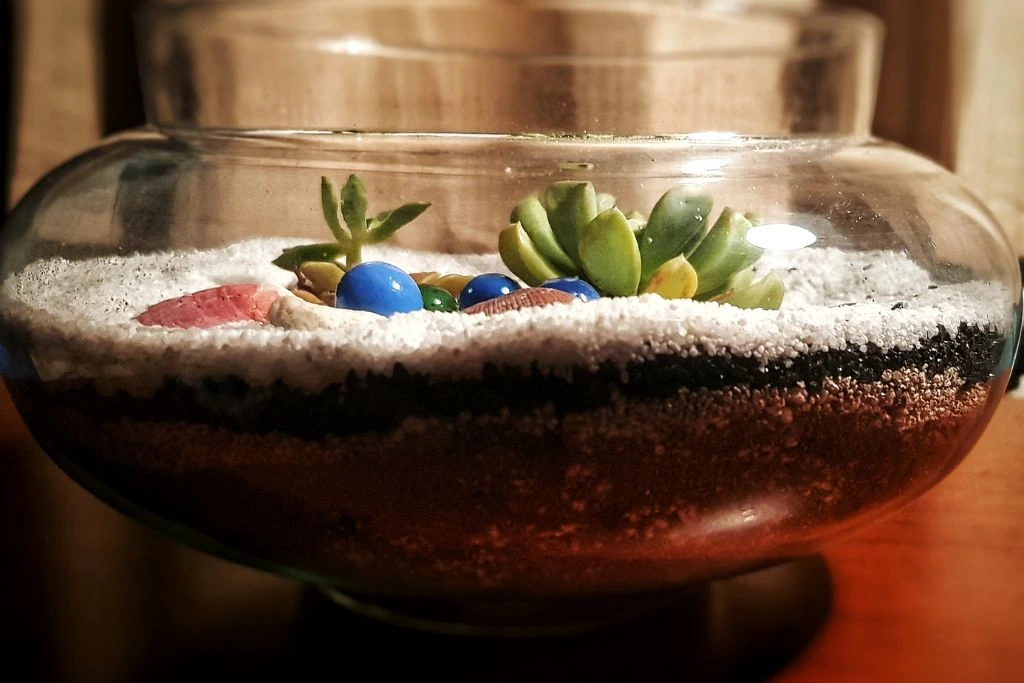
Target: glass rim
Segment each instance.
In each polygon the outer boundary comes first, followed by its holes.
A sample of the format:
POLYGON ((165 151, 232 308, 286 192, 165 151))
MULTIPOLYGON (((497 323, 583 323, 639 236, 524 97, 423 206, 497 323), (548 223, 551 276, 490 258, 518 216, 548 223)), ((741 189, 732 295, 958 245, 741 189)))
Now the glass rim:
MULTIPOLYGON (((658 135, 553 135, 533 134, 341 131, 306 129, 199 129, 187 126, 173 127, 148 126, 127 130, 105 139, 107 144, 132 143, 171 143, 178 150, 199 157, 207 156, 247 163, 294 166, 296 162, 312 161, 316 166, 373 169, 396 166, 406 167, 402 173, 454 175, 505 175, 509 173, 593 177, 619 177, 633 175, 622 171, 615 160, 658 151, 657 159, 650 159, 651 177, 699 177, 707 179, 724 177, 717 167, 707 168, 689 163, 696 159, 723 154, 744 156, 827 154, 839 150, 906 149, 867 133, 756 135, 719 131, 658 135)), ((774 169, 754 169, 748 177, 772 177, 774 169)), ((919 168, 932 167, 935 163, 920 156, 919 168)))
POLYGON ((872 134, 856 132, 767 134, 742 133, 726 130, 707 130, 663 134, 549 133, 522 132, 518 133, 346 130, 260 127, 250 128, 198 128, 186 125, 149 125, 124 131, 111 137, 116 138, 157 133, 172 139, 187 139, 198 138, 231 140, 241 143, 279 143, 284 146, 299 143, 321 144, 326 141, 334 143, 427 144, 448 145, 469 142, 507 143, 524 145, 537 144, 545 147, 583 145, 601 148, 660 146, 744 148, 761 145, 791 147, 835 141, 847 143, 868 140, 882 141, 872 134))
MULTIPOLYGON (((884 34, 884 24, 877 16, 861 9, 829 6, 812 10, 738 6, 733 3, 690 4, 663 0, 634 0, 626 4, 615 0, 593 0, 583 3, 573 0, 537 0, 505 8, 523 11, 555 9, 571 12, 577 10, 636 11, 650 14, 660 11, 736 19, 774 19, 825 31, 840 39, 829 45, 811 44, 773 48, 769 47, 709 49, 702 47, 651 52, 590 53, 548 49, 526 52, 504 50, 425 45, 380 38, 360 29, 346 34, 234 24, 229 32, 232 37, 305 44, 312 50, 356 57, 375 57, 420 60, 439 59, 494 60, 513 63, 536 64, 624 65, 682 62, 697 59, 754 59, 770 57, 798 60, 834 54, 853 47, 854 35, 881 38, 884 34)), ((180 21, 196 16, 248 7, 306 12, 321 7, 364 9, 395 7, 422 3, 437 6, 464 4, 465 0, 417 0, 415 4, 395 0, 312 0, 299 7, 289 0, 147 0, 136 11, 135 17, 138 27, 145 31, 168 28, 166 22, 180 21)), ((212 33, 219 31, 213 22, 199 25, 212 33)))

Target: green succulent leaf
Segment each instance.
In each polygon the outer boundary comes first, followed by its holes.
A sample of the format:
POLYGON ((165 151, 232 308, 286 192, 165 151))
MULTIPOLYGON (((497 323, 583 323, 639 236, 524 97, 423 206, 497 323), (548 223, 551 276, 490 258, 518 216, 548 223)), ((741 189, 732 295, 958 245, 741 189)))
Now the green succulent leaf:
POLYGON ((337 241, 341 244, 347 246, 349 242, 349 236, 340 221, 339 216, 340 205, 336 197, 336 191, 330 180, 324 176, 321 182, 321 196, 323 215, 332 233, 337 241))
POLYGON ((630 296, 636 293, 640 281, 641 259, 635 236, 624 214, 618 208, 611 208, 598 215, 580 231, 578 250, 580 262, 589 282, 605 294, 613 296, 630 296))
POLYGON ((590 182, 568 181, 561 181, 548 186, 542 199, 542 204, 548 214, 549 221, 561 247, 573 260, 579 262, 579 232, 598 215, 596 190, 590 182))
POLYGON ((646 282, 663 264, 681 254, 688 257, 706 233, 712 201, 708 195, 696 195, 680 187, 668 191, 659 200, 652 211, 646 225, 638 237, 642 263, 642 281, 646 282))
POLYGON ((553 267, 538 251, 521 224, 517 223, 511 225, 499 234, 499 253, 506 266, 519 278, 531 286, 536 286, 548 280, 564 276, 553 267))
POLYGON ((430 207, 431 203, 410 203, 393 210, 382 212, 371 220, 368 227, 370 243, 379 243, 388 239, 397 231, 418 217, 430 207))
POLYGON ((682 299, 691 298, 696 292, 698 288, 698 277, 697 273, 684 255, 680 255, 666 262, 656 270, 644 287, 641 293, 650 293, 657 294, 666 299, 682 299))
POLYGON ((779 276, 775 272, 770 273, 758 282, 753 282, 754 274, 749 270, 739 273, 731 279, 726 292, 714 299, 721 303, 726 303, 743 309, 759 309, 776 310, 780 308, 785 294, 785 285, 779 276))
POLYGON ((748 268, 738 272, 731 276, 726 284, 723 288, 723 292, 715 297, 717 301, 724 297, 728 296, 737 291, 744 290, 751 286, 754 283, 756 276, 753 270, 748 268))
POLYGON ((647 217, 635 210, 625 214, 630 226, 639 241, 640 235, 646 226, 647 224, 647 217))
POLYGON ((346 224, 354 238, 359 239, 366 233, 367 227, 366 215, 368 202, 364 185, 358 175, 352 174, 348 179, 341 192, 341 212, 346 224))
POLYGON ((607 193, 599 193, 596 195, 597 205, 597 211, 600 213, 616 206, 616 199, 614 195, 607 193))
POLYGON ((346 253, 346 247, 338 243, 315 244, 303 245, 284 250, 280 256, 271 263, 286 270, 293 271, 303 264, 313 262, 321 262, 332 263, 346 253))
POLYGON ((578 274, 579 270, 575 262, 562 248, 553 230, 546 211, 540 201, 535 197, 529 197, 518 205, 513 214, 515 218, 514 222, 520 223, 530 240, 543 257, 553 266, 564 273, 573 275, 578 274))
POLYGON ((747 242, 746 235, 752 223, 744 216, 726 208, 707 235, 689 257, 690 263, 698 273, 699 285, 695 298, 706 299, 721 293, 728 284, 733 275, 749 267, 761 256, 763 250, 747 242))

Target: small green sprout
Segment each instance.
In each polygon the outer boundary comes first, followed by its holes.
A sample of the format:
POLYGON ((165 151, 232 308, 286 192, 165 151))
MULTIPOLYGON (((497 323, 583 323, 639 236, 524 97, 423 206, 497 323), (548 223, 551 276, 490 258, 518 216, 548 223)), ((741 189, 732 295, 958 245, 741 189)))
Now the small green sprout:
POLYGON ((298 270, 303 264, 319 262, 336 263, 344 256, 343 269, 347 271, 361 262, 363 245, 381 243, 390 238, 400 229, 420 216, 432 204, 426 203, 409 203, 395 209, 382 212, 371 218, 367 218, 368 205, 365 188, 359 176, 352 174, 348 179, 341 192, 337 193, 331 181, 323 176, 321 183, 321 201, 324 218, 336 242, 303 245, 285 250, 273 263, 277 266, 287 270, 298 270))

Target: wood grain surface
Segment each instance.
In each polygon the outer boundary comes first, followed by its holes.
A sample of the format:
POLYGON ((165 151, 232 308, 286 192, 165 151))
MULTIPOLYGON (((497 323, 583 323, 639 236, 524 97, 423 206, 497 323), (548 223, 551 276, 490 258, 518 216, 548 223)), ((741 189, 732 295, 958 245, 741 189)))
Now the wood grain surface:
POLYGON ((15 126, 13 145, 13 171, 9 197, 14 203, 44 174, 63 161, 95 144, 102 134, 102 109, 98 42, 101 8, 97 0, 70 0, 54 1, 14 0, 13 7, 15 54, 15 90, 13 108, 15 126))
POLYGON ((1005 399, 988 431, 962 466, 928 495, 885 521, 827 549, 824 559, 791 566, 788 579, 766 573, 723 587, 710 617, 695 626, 691 617, 673 617, 586 639, 504 643, 451 639, 381 629, 311 604, 294 584, 197 554, 115 513, 75 485, 37 451, 5 396, 0 406, 0 546, 6 550, 0 569, 0 650, 11 667, 21 662, 35 673, 26 680, 59 682, 205 680, 244 675, 248 680, 272 680, 291 673, 302 679, 310 662, 399 667, 402 674, 436 672, 448 680, 571 680, 583 671, 590 680, 624 681, 642 672, 646 680, 752 680, 861 682, 918 681, 1024 681, 1024 663, 1019 652, 1024 616, 1024 400, 1005 399), (380 649, 405 648, 409 658, 377 659, 380 649), (730 666, 716 669, 702 659, 720 652, 730 666))

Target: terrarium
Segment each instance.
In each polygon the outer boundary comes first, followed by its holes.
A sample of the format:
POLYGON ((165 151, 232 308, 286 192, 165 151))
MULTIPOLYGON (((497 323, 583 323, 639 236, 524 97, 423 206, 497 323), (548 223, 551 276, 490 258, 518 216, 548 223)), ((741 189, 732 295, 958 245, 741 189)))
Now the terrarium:
POLYGON ((953 175, 924 158, 868 135, 880 32, 874 20, 858 13, 729 12, 693 2, 352 2, 156 3, 141 14, 141 49, 151 126, 114 137, 49 174, 15 210, 3 232, 0 313, 4 378, 37 442, 72 476, 111 504, 203 550, 316 585, 340 602, 392 619, 462 628, 559 628, 612 619, 707 581, 802 555, 907 503, 945 477, 973 446, 1003 391, 1017 341, 1021 287, 1014 255, 990 215, 953 175))

